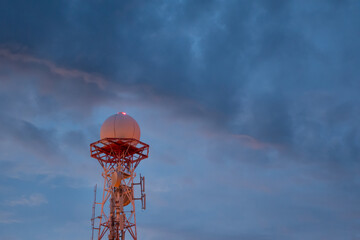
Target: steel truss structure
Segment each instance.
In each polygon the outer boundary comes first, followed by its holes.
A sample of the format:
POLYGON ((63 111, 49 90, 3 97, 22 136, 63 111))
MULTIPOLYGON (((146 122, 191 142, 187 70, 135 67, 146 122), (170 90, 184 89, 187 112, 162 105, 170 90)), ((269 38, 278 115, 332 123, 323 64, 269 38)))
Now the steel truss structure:
POLYGON ((134 179, 136 175, 134 171, 141 161, 148 157, 149 149, 149 145, 135 139, 125 138, 106 138, 90 144, 91 157, 97 159, 103 169, 102 175, 104 179, 102 201, 93 203, 101 206, 101 211, 98 217, 93 216, 92 220, 93 224, 96 219, 98 223, 96 228, 93 225, 93 231, 97 230, 98 234, 97 239, 105 239, 105 235, 108 234, 108 240, 124 240, 126 235, 130 239, 137 240, 135 209, 135 200, 141 200, 142 208, 146 209, 145 178, 140 176, 140 182, 134 184, 134 179), (140 197, 134 198, 134 186, 140 186, 140 197))

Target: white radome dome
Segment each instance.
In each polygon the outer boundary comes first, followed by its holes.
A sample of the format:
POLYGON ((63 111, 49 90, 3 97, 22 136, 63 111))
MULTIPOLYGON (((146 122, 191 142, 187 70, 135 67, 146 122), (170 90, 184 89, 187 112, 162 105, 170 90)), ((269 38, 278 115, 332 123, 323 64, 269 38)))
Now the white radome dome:
POLYGON ((101 139, 108 138, 132 138, 138 140, 140 140, 140 128, 138 124, 132 117, 128 115, 124 112, 120 112, 118 113, 113 115, 106 119, 102 125, 100 131, 100 137, 101 139))

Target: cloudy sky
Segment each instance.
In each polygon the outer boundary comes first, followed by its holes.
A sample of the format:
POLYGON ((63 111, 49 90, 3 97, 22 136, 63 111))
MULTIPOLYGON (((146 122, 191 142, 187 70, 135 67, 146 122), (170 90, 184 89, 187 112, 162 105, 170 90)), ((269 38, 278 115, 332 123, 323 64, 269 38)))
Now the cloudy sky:
POLYGON ((141 140, 150 145, 150 156, 136 170, 146 176, 147 210, 142 212, 137 204, 138 238, 145 240, 222 239, 265 240, 360 240, 360 40, 360 2, 356 0, 240 1, 198 1, 182 0, 178 1, 44 0, 0 0, 0 240, 42 239, 67 240, 90 239, 90 223, 94 184, 102 182, 100 165, 89 156, 89 144, 98 140, 101 123, 114 112, 125 111, 139 122, 142 133, 141 140))

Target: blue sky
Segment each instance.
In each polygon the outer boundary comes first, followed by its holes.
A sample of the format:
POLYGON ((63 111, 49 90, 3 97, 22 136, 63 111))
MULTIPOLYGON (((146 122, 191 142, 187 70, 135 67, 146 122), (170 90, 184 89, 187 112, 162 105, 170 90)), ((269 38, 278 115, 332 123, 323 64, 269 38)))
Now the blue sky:
POLYGON ((91 235, 90 224, 94 185, 102 182, 100 165, 89 156, 89 144, 98 140, 101 123, 114 112, 125 111, 137 120, 142 130, 141 140, 150 145, 150 157, 142 162, 137 171, 146 176, 147 210, 142 212, 138 204, 137 218, 139 239, 149 240, 174 239, 315 240, 360 239, 360 126, 360 67, 360 2, 355 0, 333 1, 101 1, 94 0, 50 1, 0 0, 0 239, 16 240, 29 239, 89 239, 91 235))

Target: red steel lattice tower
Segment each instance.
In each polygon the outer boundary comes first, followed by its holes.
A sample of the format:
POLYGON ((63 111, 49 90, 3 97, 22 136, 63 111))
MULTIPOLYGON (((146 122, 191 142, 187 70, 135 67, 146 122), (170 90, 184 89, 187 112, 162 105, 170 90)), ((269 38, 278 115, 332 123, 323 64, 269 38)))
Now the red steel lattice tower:
POLYGON ((140 141, 140 130, 138 125, 134 119, 124 113, 118 113, 108 118, 101 127, 101 140, 90 144, 91 157, 97 159, 103 170, 102 175, 104 179, 102 201, 95 204, 101 205, 101 211, 98 217, 93 216, 93 223, 96 219, 97 225, 93 227, 93 231, 97 229, 97 240, 105 239, 107 234, 108 240, 119 240, 132 239, 137 240, 136 220, 135 211, 135 200, 141 200, 142 208, 146 209, 145 179, 140 174, 140 181, 134 184, 134 179, 136 176, 135 170, 141 161, 148 157, 149 149, 149 145, 140 141), (134 197, 134 186, 140 186, 140 197, 134 197))

